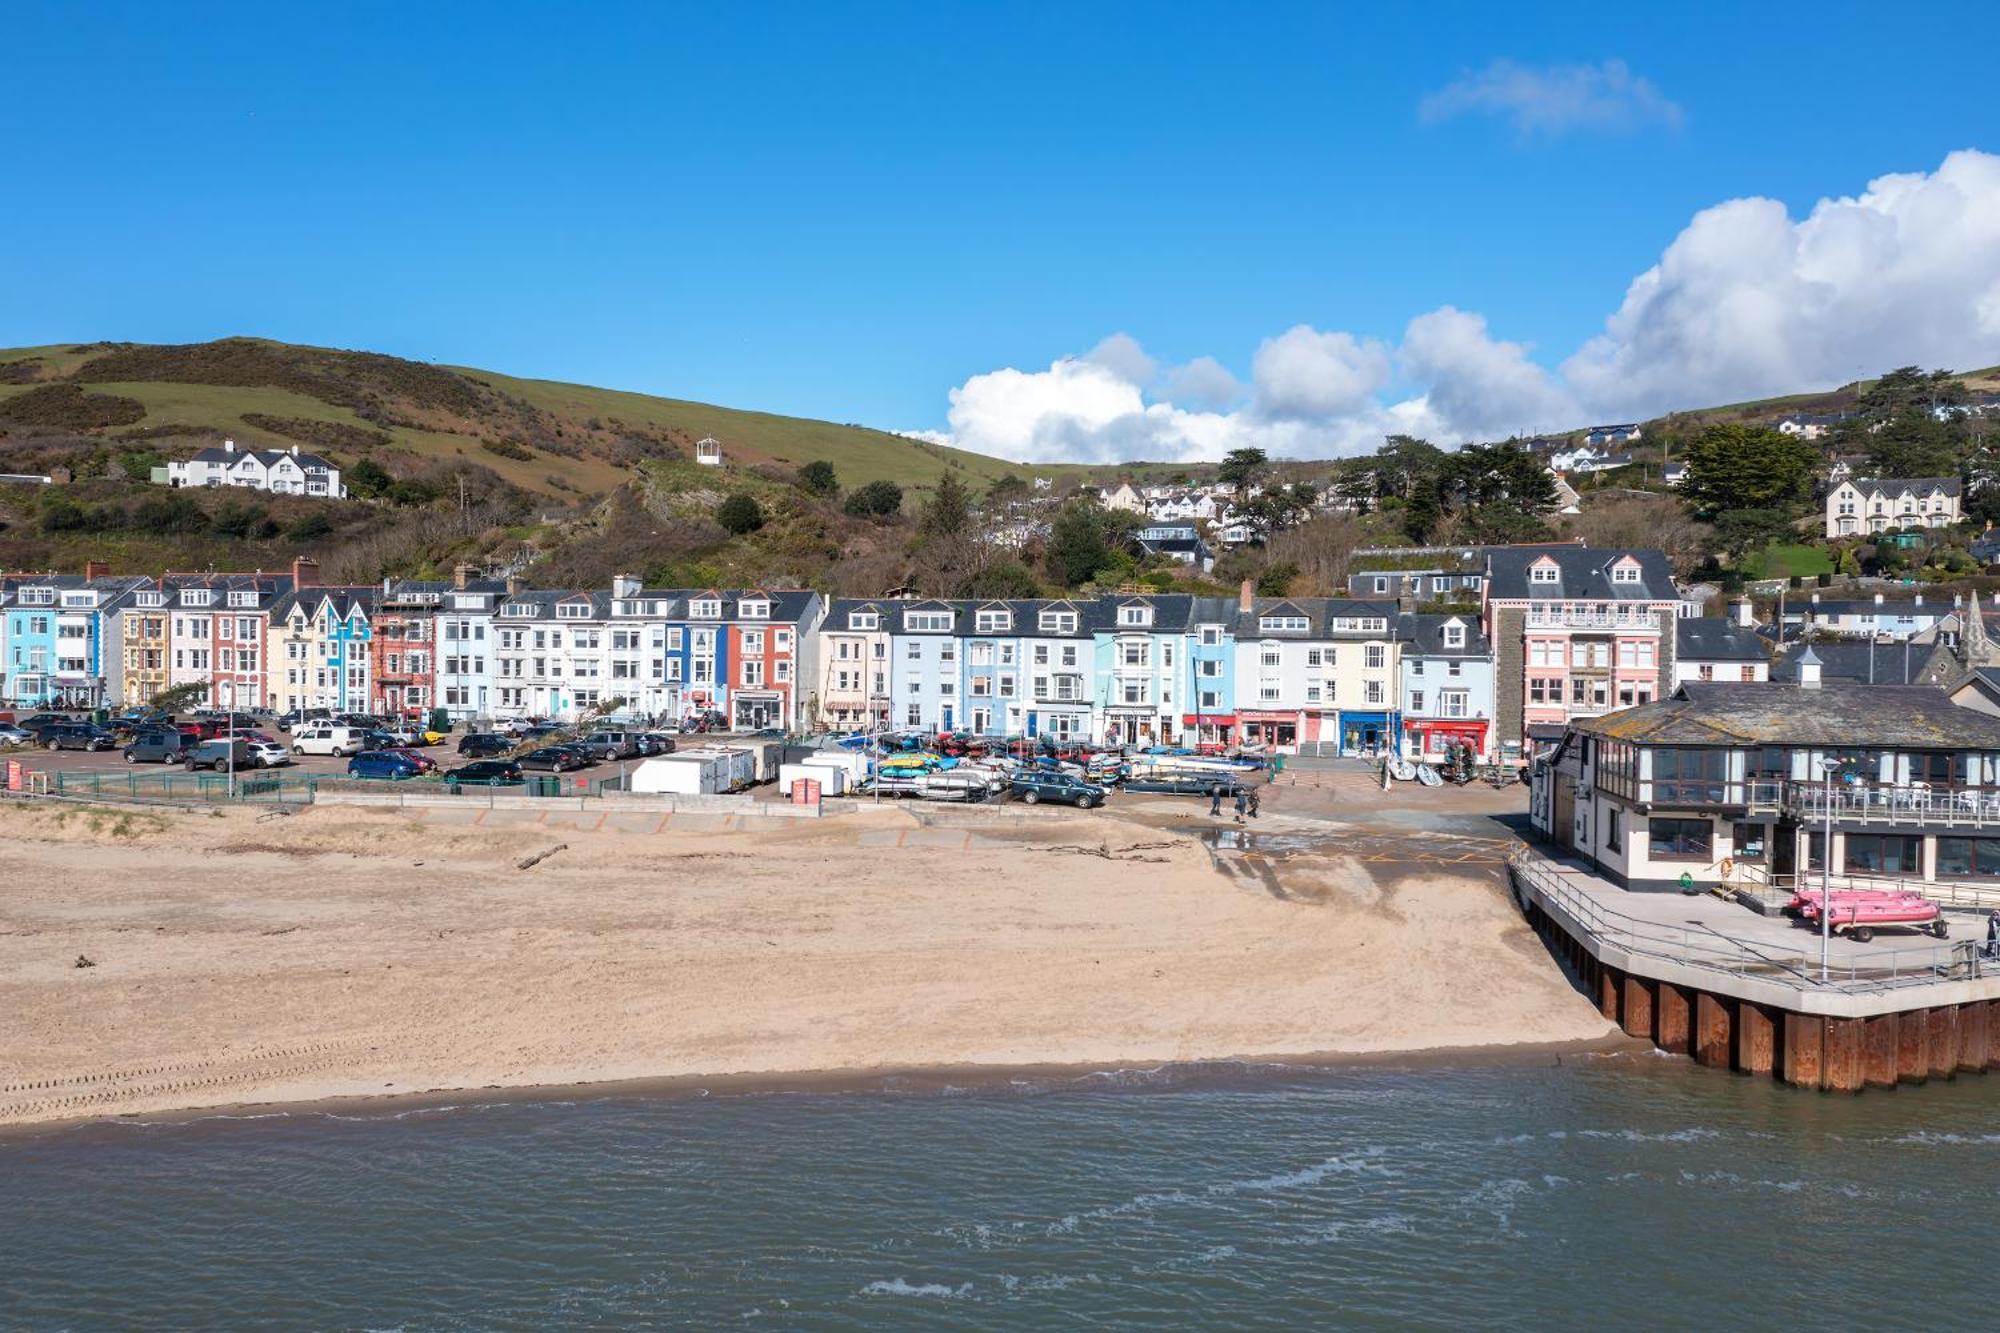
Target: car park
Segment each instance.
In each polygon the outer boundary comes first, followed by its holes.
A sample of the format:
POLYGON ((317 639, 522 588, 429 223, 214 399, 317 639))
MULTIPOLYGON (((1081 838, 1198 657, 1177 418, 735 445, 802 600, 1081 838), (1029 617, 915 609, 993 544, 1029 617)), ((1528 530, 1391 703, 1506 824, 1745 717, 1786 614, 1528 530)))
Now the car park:
POLYGON ((455 785, 476 785, 495 786, 518 785, 524 782, 524 771, 519 763, 509 760, 480 760, 447 771, 443 776, 446 782, 455 785))
POLYGON ((403 780, 419 776, 423 770, 412 757, 390 750, 371 750, 356 754, 349 759, 346 772, 349 777, 367 779, 403 780))
POLYGON ((88 723, 69 722, 47 728, 42 735, 42 744, 49 750, 68 750, 101 751, 116 748, 117 740, 114 734, 108 730, 88 723))
POLYGON ((243 740, 211 739, 199 742, 185 751, 181 761, 190 772, 206 769, 220 771, 247 770, 256 766, 250 743, 243 740))
POLYGON ((194 743, 177 730, 155 730, 137 735, 124 748, 123 754, 127 763, 179 763, 183 761, 187 751, 194 743))
POLYGON ((466 758, 475 759, 507 754, 518 744, 511 736, 494 733, 472 733, 460 738, 456 748, 458 754, 466 758))
POLYGON ((1012 793, 1026 804, 1051 803, 1069 804, 1088 809, 1103 804, 1107 794, 1106 789, 1065 773, 1041 770, 1027 770, 1014 775, 1009 784, 1012 793))

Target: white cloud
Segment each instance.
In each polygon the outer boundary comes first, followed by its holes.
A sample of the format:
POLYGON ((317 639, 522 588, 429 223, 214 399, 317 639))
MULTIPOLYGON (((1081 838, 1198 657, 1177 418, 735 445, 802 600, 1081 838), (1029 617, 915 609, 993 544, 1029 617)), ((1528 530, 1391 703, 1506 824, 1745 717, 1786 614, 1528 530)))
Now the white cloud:
POLYGON ((1653 124, 1679 127, 1685 112, 1647 78, 1634 74, 1622 60, 1610 59, 1594 65, 1525 66, 1506 59, 1496 59, 1483 69, 1464 73, 1458 80, 1422 98, 1418 118, 1430 124, 1472 113, 1504 117, 1523 135, 1555 135, 1577 130, 1622 132, 1653 124))
POLYGON ((1534 360, 1529 345, 1494 337, 1484 316, 1447 305, 1412 318, 1396 347, 1366 336, 1299 325, 1263 341, 1253 352, 1249 389, 1210 356, 1161 372, 1135 338, 1116 333, 1083 357, 1058 359, 1045 370, 1004 369, 973 376, 950 394, 949 442, 1022 462, 1213 459, 1234 447, 1258 446, 1277 456, 1336 456, 1372 450, 1387 433, 1413 433, 1445 444, 1655 415, 1663 411, 1824 388, 1904 363, 1965 369, 2000 363, 2000 157, 1970 150, 1951 154, 1935 172, 1882 176, 1857 197, 1823 200, 1801 221, 1772 199, 1735 199, 1702 211, 1631 286, 1605 326, 1552 373, 1534 360))

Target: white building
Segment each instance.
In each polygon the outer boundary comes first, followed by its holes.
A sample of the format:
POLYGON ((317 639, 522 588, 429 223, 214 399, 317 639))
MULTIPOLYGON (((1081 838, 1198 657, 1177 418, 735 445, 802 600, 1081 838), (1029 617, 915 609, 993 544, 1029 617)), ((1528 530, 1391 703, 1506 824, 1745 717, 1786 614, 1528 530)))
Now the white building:
POLYGON ((153 481, 175 487, 239 487, 276 493, 334 498, 347 498, 338 468, 317 455, 302 453, 296 445, 286 450, 239 450, 233 440, 226 440, 221 448, 204 449, 188 460, 172 462, 153 471, 153 481))
POLYGON ((706 466, 721 466, 723 462, 723 453, 721 443, 712 437, 704 437, 696 442, 694 449, 696 463, 706 466))
POLYGON ((1909 528, 1943 528, 1961 521, 1961 485, 1956 478, 1939 477, 1898 480, 1845 479, 1830 487, 1825 498, 1825 535, 1828 539, 1886 532, 1909 528))

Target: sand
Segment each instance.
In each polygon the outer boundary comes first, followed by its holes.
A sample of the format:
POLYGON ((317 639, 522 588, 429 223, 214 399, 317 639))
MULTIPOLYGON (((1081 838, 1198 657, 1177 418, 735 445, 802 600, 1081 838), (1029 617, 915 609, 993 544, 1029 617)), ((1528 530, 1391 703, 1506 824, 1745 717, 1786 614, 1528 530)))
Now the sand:
POLYGON ((463 1089, 682 1077, 950 1067, 1131 1066, 1173 1061, 1304 1057, 1600 1040, 1609 1030, 1524 926, 1490 865, 1456 871, 1306 853, 1281 860, 1213 853, 1194 837, 1105 816, 1052 812, 967 830, 926 828, 916 812, 886 809, 752 833, 499 830, 429 824, 403 812, 318 807, 279 819, 256 811, 123 811, 0 804, 0 1124, 463 1089), (525 871, 517 863, 560 843, 567 846, 525 871))

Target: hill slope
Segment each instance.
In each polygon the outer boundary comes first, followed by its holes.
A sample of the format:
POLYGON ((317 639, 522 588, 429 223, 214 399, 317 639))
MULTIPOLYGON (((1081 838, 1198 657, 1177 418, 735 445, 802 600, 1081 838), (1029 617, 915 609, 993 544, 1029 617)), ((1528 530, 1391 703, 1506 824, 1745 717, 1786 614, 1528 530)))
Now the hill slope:
POLYGON ((601 497, 626 480, 639 459, 687 457, 694 441, 706 435, 720 440, 731 463, 795 468, 814 461, 831 462, 844 486, 885 479, 924 489, 951 468, 976 485, 1023 469, 993 458, 924 443, 876 430, 388 357, 245 338, 186 345, 107 343, 0 349, 0 427, 8 432, 3 449, 33 448, 53 459, 88 444, 142 441, 164 454, 180 455, 228 435, 250 445, 311 447, 348 466, 365 454, 389 466, 451 460, 481 464, 515 487, 546 496, 601 497), (31 411, 9 414, 9 401, 30 394, 31 411))

